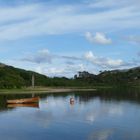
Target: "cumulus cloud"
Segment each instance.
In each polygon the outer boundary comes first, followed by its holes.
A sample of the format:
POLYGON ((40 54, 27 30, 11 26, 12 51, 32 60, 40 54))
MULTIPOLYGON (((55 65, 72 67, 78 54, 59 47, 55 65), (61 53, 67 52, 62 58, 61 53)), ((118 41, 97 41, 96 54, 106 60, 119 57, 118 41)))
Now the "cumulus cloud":
POLYGON ((52 75, 65 75, 73 73, 73 74, 78 72, 79 71, 89 70, 90 72, 90 68, 86 66, 85 67, 85 63, 87 66, 87 62, 90 62, 90 67, 92 67, 92 71, 94 66, 98 66, 99 68, 108 69, 125 68, 131 66, 136 65, 136 62, 130 63, 130 62, 128 63, 124 61, 121 59, 114 59, 103 57, 98 56, 94 55, 92 51, 87 52, 82 56, 76 57, 78 56, 70 56, 64 55, 66 56, 50 53, 48 49, 44 49, 39 51, 35 54, 31 54, 19 60, 29 62, 39 65, 36 67, 36 71, 40 73, 52 75), (53 65, 49 67, 46 67, 46 64, 53 65), (58 67, 54 66, 56 62, 57 62, 58 67), (62 65, 61 66, 61 67, 58 66, 62 65))
POLYGON ((86 32, 85 35, 86 38, 89 42, 94 43, 100 44, 103 45, 107 45, 112 43, 112 40, 111 39, 106 37, 105 34, 97 32, 95 35, 91 35, 93 34, 90 32, 86 32))
POLYGON ((52 77, 57 76, 63 77, 61 76, 73 77, 74 75, 75 74, 79 71, 84 71, 86 68, 84 64, 82 63, 79 64, 75 64, 71 65, 67 64, 65 65, 62 64, 58 66, 55 65, 47 66, 44 64, 45 65, 40 65, 36 67, 36 72, 38 72, 44 74, 48 76, 48 75, 52 77))
POLYGON ((120 59, 116 59, 116 60, 110 58, 98 57, 93 54, 92 51, 88 51, 90 52, 85 53, 84 57, 86 61, 87 59, 88 62, 92 62, 91 63, 99 66, 103 68, 119 68, 123 66, 127 66, 128 64, 124 62, 124 61, 120 59))

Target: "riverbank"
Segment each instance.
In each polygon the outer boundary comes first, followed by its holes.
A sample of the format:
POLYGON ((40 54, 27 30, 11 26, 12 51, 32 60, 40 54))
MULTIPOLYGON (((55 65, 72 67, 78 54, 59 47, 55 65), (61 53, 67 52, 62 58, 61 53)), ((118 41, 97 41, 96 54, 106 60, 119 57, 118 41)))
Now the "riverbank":
POLYGON ((98 89, 94 88, 23 88, 21 89, 0 89, 0 94, 34 94, 32 93, 36 94, 51 93, 61 93, 59 92, 63 93, 67 92, 82 91, 94 91, 98 89))

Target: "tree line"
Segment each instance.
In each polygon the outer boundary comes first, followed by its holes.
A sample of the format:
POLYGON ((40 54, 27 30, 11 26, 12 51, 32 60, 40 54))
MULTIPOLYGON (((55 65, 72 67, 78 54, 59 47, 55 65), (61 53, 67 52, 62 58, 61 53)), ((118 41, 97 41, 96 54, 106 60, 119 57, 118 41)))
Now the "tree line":
POLYGON ((58 87, 84 87, 106 85, 121 85, 123 84, 140 85, 140 67, 134 68, 127 70, 121 70, 105 71, 101 71, 98 75, 92 74, 86 71, 80 72, 72 77, 74 78, 60 77, 48 77, 44 75, 32 71, 28 71, 10 66, 4 65, 0 65, 0 87, 1 89, 10 88, 18 88, 27 87, 31 86, 31 81, 33 73, 35 77, 35 86, 45 86, 49 87, 53 86, 58 87))

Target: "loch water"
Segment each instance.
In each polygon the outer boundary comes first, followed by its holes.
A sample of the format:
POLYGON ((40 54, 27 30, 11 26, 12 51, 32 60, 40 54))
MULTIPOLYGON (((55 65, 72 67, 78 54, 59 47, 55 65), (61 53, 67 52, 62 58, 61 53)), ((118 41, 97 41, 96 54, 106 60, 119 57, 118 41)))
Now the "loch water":
POLYGON ((10 95, 4 94, 0 95, 0 139, 3 140, 140 140, 140 91, 133 89, 116 89, 114 90, 103 90, 88 92, 90 91, 84 92, 56 93, 50 93, 38 95, 34 95, 40 97, 39 104, 34 104, 19 106, 18 105, 10 106, 6 104, 6 100, 8 99, 27 98, 33 96, 29 94, 24 95, 14 94, 10 95), (74 100, 71 102, 71 98, 74 100))

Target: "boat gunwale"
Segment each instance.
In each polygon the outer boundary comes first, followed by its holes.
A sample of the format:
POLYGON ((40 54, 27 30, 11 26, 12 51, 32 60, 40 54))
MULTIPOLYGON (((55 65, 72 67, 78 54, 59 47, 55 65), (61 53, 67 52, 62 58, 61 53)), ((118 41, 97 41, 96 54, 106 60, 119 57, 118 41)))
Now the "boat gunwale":
POLYGON ((32 103, 39 102, 39 97, 32 97, 34 98, 29 98, 19 99, 7 100, 7 103, 10 104, 19 104, 19 103, 23 104, 26 103, 24 104, 28 103, 32 103))

